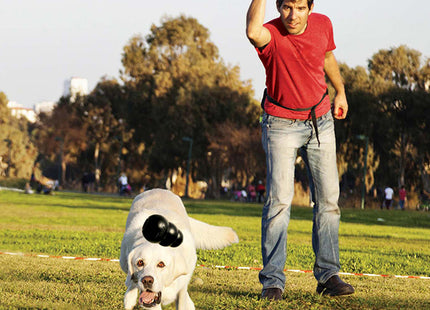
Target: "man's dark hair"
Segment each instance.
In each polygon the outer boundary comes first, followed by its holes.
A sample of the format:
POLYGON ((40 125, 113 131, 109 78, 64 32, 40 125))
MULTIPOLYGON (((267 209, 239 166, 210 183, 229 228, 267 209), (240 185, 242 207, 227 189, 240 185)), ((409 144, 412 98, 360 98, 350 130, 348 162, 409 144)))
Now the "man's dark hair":
MULTIPOLYGON (((285 0, 276 0, 276 4, 278 8, 281 6, 284 1, 285 0)), ((308 8, 310 9, 314 1, 312 0, 307 0, 308 8)), ((292 2, 296 2, 298 0, 292 0, 292 2)))

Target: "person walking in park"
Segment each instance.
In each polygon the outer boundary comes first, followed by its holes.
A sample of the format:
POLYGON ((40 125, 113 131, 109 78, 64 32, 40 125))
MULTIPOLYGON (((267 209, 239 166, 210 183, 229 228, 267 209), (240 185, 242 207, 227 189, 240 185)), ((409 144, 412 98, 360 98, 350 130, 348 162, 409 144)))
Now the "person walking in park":
POLYGON ((261 180, 260 180, 257 185, 256 190, 258 194, 258 201, 259 203, 263 202, 264 198, 264 195, 266 190, 265 186, 261 180))
MULTIPOLYGON (((392 199, 393 197, 394 191, 391 187, 387 186, 384 191, 385 196, 384 203, 384 204, 388 211, 390 208, 392 203, 392 199)), ((381 209, 383 209, 383 206, 381 206, 381 209)))
POLYGON ((405 203, 407 199, 407 193, 404 185, 402 185, 399 191, 399 205, 401 209, 401 210, 405 210, 405 203))
POLYGON ((343 83, 333 51, 336 47, 334 43, 332 25, 328 17, 321 14, 312 13, 314 6, 313 0, 276 0, 279 17, 264 24, 266 0, 252 0, 247 15, 247 37, 254 46, 266 72, 266 89, 262 102, 264 113, 262 119, 262 141, 266 156, 267 173, 266 196, 262 217, 262 254, 264 267, 259 274, 259 279, 262 284, 262 299, 281 300, 285 285, 285 276, 283 271, 286 260, 287 232, 294 189, 294 165, 299 149, 309 171, 310 187, 314 215, 313 220, 312 244, 315 255, 314 276, 318 282, 316 290, 319 294, 334 296, 352 294, 355 288, 341 280, 338 274, 340 268, 338 235, 340 216, 340 210, 338 206, 339 184, 336 160, 336 148, 333 117, 325 79, 326 74, 336 91, 334 102, 333 113, 337 119, 344 119, 349 111, 343 83))

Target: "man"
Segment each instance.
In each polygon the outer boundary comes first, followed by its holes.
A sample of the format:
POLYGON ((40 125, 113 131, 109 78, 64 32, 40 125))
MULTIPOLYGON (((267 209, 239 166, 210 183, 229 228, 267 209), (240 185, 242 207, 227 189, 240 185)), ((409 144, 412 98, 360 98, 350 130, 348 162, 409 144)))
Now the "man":
POLYGON ((332 52, 335 48, 331 22, 326 16, 312 12, 314 5, 312 0, 277 0, 277 8, 281 16, 263 25, 266 4, 266 0, 252 0, 247 16, 247 36, 256 49, 266 71, 266 89, 262 104, 265 112, 262 120, 263 144, 266 154, 267 173, 266 198, 262 218, 262 253, 264 267, 258 276, 263 286, 262 298, 280 300, 285 286, 285 276, 283 272, 286 259, 287 230, 294 188, 294 164, 299 149, 308 167, 312 201, 314 208, 312 243, 315 256, 314 275, 318 282, 316 293, 333 296, 353 294, 354 288, 340 279, 338 273, 340 269, 338 235, 340 212, 338 205, 339 185, 336 158, 334 123, 324 75, 327 75, 336 91, 333 112, 337 119, 345 119, 348 109, 344 88, 337 62, 332 52))

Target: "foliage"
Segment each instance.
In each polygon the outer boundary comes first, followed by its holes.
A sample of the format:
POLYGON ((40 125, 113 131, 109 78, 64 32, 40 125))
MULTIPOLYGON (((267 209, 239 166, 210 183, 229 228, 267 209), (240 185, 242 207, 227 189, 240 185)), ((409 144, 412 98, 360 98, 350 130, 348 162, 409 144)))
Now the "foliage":
POLYGON ((134 130, 131 129, 127 131, 122 116, 122 110, 124 103, 124 97, 122 88, 116 80, 109 80, 105 79, 99 82, 90 95, 86 98, 85 103, 84 121, 88 126, 87 136, 89 137, 88 142, 91 146, 90 148, 93 152, 94 164, 89 166, 94 168, 96 179, 96 192, 100 182, 100 175, 103 170, 105 181, 118 178, 119 170, 122 170, 121 163, 118 163, 118 169, 116 169, 115 162, 121 159, 123 153, 127 151, 124 146, 132 137, 134 130))
POLYGON ((25 188, 25 184, 29 181, 28 180, 27 178, 7 178, 3 177, 1 178, 0 179, 0 186, 3 187, 10 188, 14 188, 23 190, 25 188))
POLYGON ((37 150, 33 143, 31 142, 26 121, 23 119, 18 119, 11 116, 11 112, 7 106, 8 100, 6 95, 2 92, 0 92, 0 176, 20 178, 30 178, 34 162, 37 155, 37 150))
POLYGON ((68 98, 62 98, 52 114, 43 116, 34 133, 42 156, 52 163, 62 161, 62 183, 73 181, 77 174, 91 171, 95 174, 96 191, 99 184, 104 189, 114 186, 119 173, 125 171, 131 182, 137 185, 161 186, 178 171, 184 171, 188 158, 188 144, 182 140, 185 136, 193 140, 191 175, 194 180, 206 180, 209 184, 209 196, 217 196, 224 171, 232 168, 230 163, 242 163, 231 171, 230 177, 243 183, 251 180, 264 169, 252 155, 252 147, 259 138, 259 131, 248 127, 257 128, 259 108, 253 98, 250 82, 241 82, 239 68, 226 66, 220 58, 216 47, 209 39, 209 31, 192 18, 181 16, 177 18, 165 18, 159 27, 153 25, 145 39, 140 36, 133 37, 125 47, 123 55, 122 84, 113 79, 103 78, 89 95, 72 100, 68 98), (230 146, 235 144, 228 132, 219 132, 223 128, 235 133, 234 137, 242 142, 244 147, 221 151, 224 158, 219 164, 211 165, 216 159, 211 153, 220 154, 220 149, 214 150, 214 143, 220 136, 230 140, 230 146), (73 165, 78 173, 67 173, 73 165))
POLYGON ((421 63, 420 56, 421 58, 421 53, 415 50, 411 49, 404 45, 402 45, 396 48, 392 48, 387 50, 383 49, 374 55, 369 61, 369 70, 375 80, 379 79, 385 82, 389 87, 393 85, 399 88, 403 88, 411 90, 419 83, 420 76, 419 75, 419 71, 421 63))
MULTIPOLYGON (((250 85, 240 81, 238 67, 229 68, 219 59, 218 50, 214 44, 209 41, 209 32, 194 19, 181 16, 177 19, 165 18, 159 27, 152 25, 150 34, 144 39, 139 36, 133 37, 124 48, 123 58, 124 72, 123 79, 129 89, 133 89, 134 93, 141 93, 143 98, 138 102, 132 101, 129 125, 136 130, 135 143, 144 143, 146 156, 151 171, 169 176, 180 167, 184 167, 187 159, 187 148, 183 141, 183 137, 191 137, 193 141, 193 177, 209 181, 209 196, 216 195, 226 165, 220 163, 209 166, 214 160, 224 161, 220 158, 216 159, 210 156, 215 151, 209 147, 220 135, 228 136, 227 132, 218 132, 226 123, 239 133, 243 127, 255 124, 258 117, 258 107, 253 100, 250 85), (136 114, 136 110, 143 113, 136 114)), ((259 166, 248 166, 246 170, 237 168, 232 177, 236 179, 259 166)), ((244 157, 245 153, 236 154, 225 152, 229 159, 234 158, 236 162, 244 157)), ((246 142, 250 140, 248 135, 244 134, 239 137, 246 142)))
POLYGON ((414 137, 422 136, 423 131, 419 124, 428 124, 430 118, 426 113, 422 114, 423 111, 427 110, 430 102, 430 94, 419 87, 426 83, 423 79, 426 68, 421 66, 421 53, 402 45, 388 50, 381 50, 369 60, 369 68, 370 78, 375 81, 383 80, 387 85, 384 91, 377 93, 378 98, 379 130, 383 135, 383 139, 378 139, 378 151, 382 159, 381 163, 384 172, 395 172, 390 177, 398 180, 397 185, 419 186, 419 172, 424 170, 421 165, 427 166, 430 162, 429 144, 426 138, 420 143, 413 143, 414 137))
POLYGON ((387 185, 394 187, 405 184, 411 192, 416 188, 426 187, 423 181, 429 173, 430 153, 428 137, 425 133, 430 120, 427 111, 430 101, 430 93, 424 88, 428 80, 428 61, 422 66, 421 53, 405 46, 385 50, 381 50, 369 60, 369 72, 360 66, 354 69, 349 68, 345 65, 341 65, 341 72, 344 78, 349 106, 348 119, 344 122, 337 122, 336 127, 338 142, 338 158, 341 176, 351 181, 353 185, 358 185, 362 176, 357 172, 363 162, 364 141, 357 140, 357 135, 363 135, 369 138, 369 151, 367 160, 366 189, 369 190, 373 187, 381 188, 387 185))

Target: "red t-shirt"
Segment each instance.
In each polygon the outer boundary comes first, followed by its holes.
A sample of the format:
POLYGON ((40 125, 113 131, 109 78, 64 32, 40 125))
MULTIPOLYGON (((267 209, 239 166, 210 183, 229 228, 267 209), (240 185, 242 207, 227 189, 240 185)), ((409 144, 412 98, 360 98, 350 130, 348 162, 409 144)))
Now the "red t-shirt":
POLYGON ((405 200, 406 198, 406 190, 404 189, 400 189, 399 192, 399 200, 405 200))
MULTIPOLYGON (((279 17, 263 25, 271 32, 271 41, 262 50, 255 48, 265 68, 266 74, 266 85, 268 94, 280 104, 294 109, 301 108, 310 108, 320 101, 327 88, 325 80, 324 63, 326 52, 336 49, 333 37, 333 30, 331 22, 327 16, 313 12, 308 19, 308 24, 304 33, 299 35, 290 35, 279 17)), ((266 99, 264 106, 266 113, 274 116, 292 119, 310 119, 310 111, 293 111, 284 109, 271 103, 266 99)), ((331 109, 330 99, 327 95, 323 101, 316 109, 316 117, 323 115, 331 109)))

